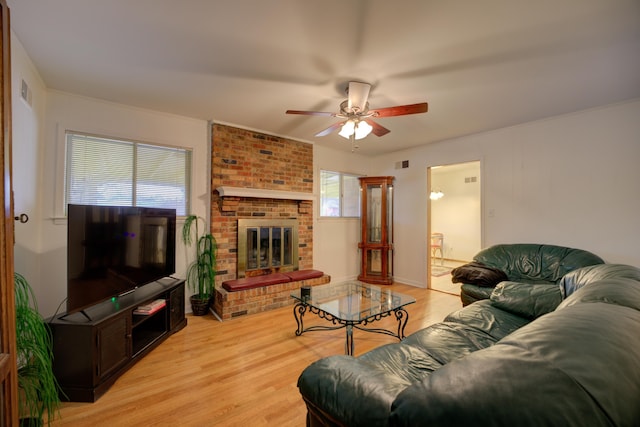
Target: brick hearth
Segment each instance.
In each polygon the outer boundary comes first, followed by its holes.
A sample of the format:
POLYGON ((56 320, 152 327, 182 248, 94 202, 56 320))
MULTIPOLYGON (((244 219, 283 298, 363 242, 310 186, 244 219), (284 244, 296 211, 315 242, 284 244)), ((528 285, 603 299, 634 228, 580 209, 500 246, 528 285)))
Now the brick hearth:
POLYGON ((221 287, 217 287, 215 293, 214 306, 214 310, 219 317, 224 320, 240 316, 258 313, 290 305, 296 301, 289 295, 294 291, 298 289, 302 286, 313 286, 325 284, 330 282, 330 276, 324 275, 321 277, 272 285, 235 292, 229 292, 221 287))

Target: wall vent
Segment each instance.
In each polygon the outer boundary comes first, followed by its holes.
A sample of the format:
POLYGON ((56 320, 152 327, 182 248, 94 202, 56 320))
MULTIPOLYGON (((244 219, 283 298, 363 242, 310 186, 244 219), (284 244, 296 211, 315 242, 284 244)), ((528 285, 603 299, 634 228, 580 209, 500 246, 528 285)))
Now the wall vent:
POLYGON ((409 166, 409 160, 405 160, 403 161, 399 161, 395 163, 395 169, 399 169, 408 168, 409 166))

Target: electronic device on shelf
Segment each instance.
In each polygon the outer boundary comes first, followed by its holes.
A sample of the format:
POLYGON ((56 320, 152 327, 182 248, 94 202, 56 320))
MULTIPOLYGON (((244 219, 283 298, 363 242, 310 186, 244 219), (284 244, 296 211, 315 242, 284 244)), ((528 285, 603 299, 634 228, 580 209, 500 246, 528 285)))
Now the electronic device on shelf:
POLYGON ((137 288, 175 273, 176 210, 171 209, 140 207, 106 206, 69 204, 67 214, 68 223, 67 266, 67 315, 109 299, 114 299, 133 291, 137 288))

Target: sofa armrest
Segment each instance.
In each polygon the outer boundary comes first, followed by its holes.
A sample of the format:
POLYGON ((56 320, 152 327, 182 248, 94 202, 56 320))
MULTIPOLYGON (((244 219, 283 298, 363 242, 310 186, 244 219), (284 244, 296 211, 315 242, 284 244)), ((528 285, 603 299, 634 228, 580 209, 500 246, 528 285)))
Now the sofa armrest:
POLYGON ((461 293, 460 295, 463 307, 468 305, 477 301, 486 300, 490 298, 493 288, 491 287, 483 287, 476 285, 465 283, 461 285, 461 293))
POLYGON ((622 264, 600 264, 580 268, 567 273, 559 282, 564 298, 567 298, 582 287, 590 283, 606 279, 619 278, 627 278, 640 281, 640 268, 633 266, 622 264))

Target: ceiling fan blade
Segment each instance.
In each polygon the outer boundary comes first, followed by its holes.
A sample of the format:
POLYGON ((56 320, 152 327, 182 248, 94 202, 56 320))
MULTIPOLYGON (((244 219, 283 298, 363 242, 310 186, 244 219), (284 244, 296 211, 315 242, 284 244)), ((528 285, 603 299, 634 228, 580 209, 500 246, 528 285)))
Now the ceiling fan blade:
POLYGON ((344 125, 345 121, 343 121, 334 124, 327 128, 321 131, 314 135, 317 137, 325 136, 339 129, 344 125))
POLYGON ((369 124, 373 128, 372 131, 373 134, 379 137, 383 136, 390 132, 390 130, 373 121, 374 120, 366 119, 364 121, 369 124))
POLYGON ((370 113, 373 113, 373 117, 387 117, 407 115, 413 114, 424 113, 428 111, 428 105, 425 101, 425 103, 412 104, 408 105, 399 106, 383 108, 378 109, 370 110, 370 113))
POLYGON ((348 91, 348 108, 352 111, 356 112, 360 112, 364 111, 366 106, 371 86, 370 84, 359 82, 351 81, 353 82, 349 82, 348 91))
POLYGON ((290 110, 289 110, 288 111, 287 109, 286 114, 311 115, 312 116, 320 116, 335 117, 336 113, 327 112, 313 111, 290 110))

